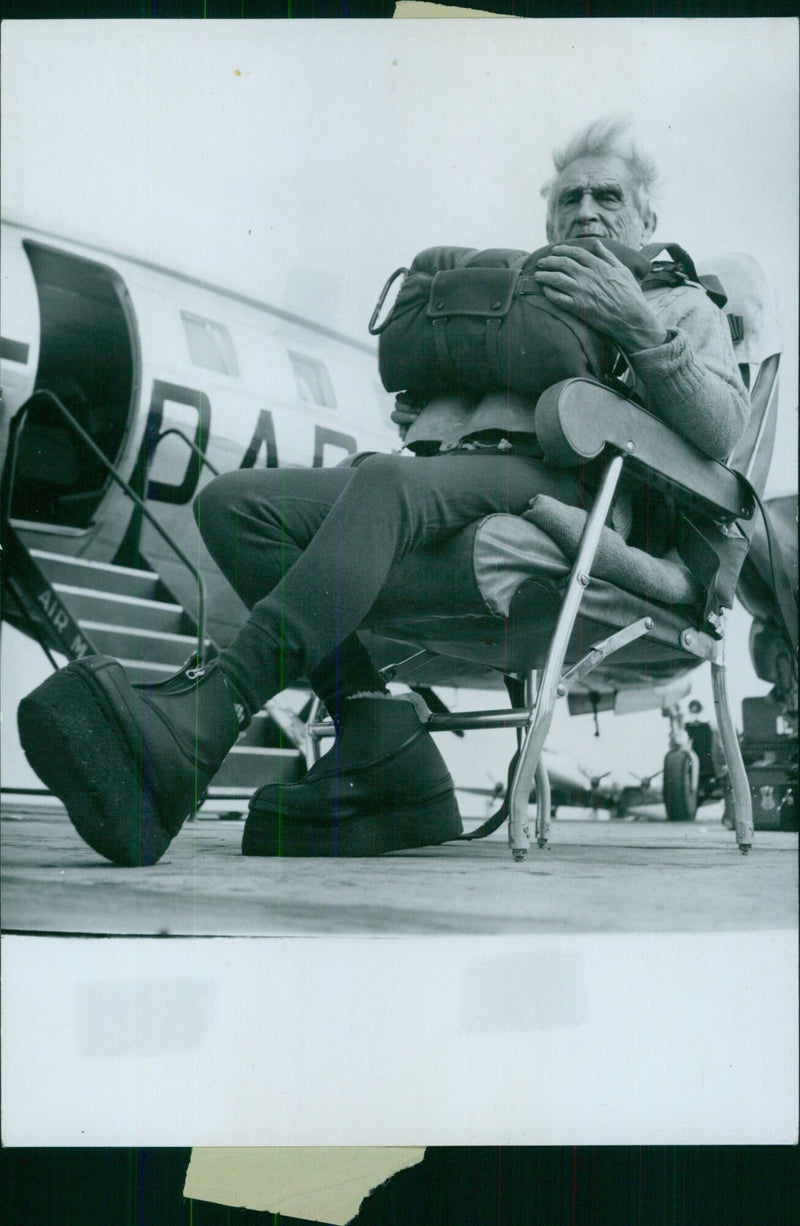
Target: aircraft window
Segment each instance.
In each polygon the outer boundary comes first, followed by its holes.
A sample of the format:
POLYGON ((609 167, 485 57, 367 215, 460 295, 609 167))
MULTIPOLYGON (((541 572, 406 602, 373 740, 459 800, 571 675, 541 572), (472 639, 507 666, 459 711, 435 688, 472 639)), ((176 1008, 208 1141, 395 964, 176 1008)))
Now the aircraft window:
POLYGON ((300 399, 304 402, 332 408, 337 408, 335 393, 327 370, 323 363, 315 359, 290 351, 289 355, 295 376, 295 380, 300 399))
POLYGON ((186 311, 181 311, 181 316, 184 326, 192 362, 198 366, 229 375, 238 377, 240 372, 232 339, 226 326, 186 311))

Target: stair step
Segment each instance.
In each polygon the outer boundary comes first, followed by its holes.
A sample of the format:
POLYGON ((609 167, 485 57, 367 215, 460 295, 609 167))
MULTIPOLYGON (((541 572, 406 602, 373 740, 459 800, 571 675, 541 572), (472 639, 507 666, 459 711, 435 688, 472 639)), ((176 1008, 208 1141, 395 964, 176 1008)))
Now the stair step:
POLYGON ((192 627, 189 619, 181 605, 56 582, 53 587, 69 610, 78 619, 83 619, 115 625, 181 634, 191 633, 192 627))
POLYGON ((116 657, 125 670, 131 683, 136 685, 157 683, 165 680, 176 672, 182 662, 174 663, 160 663, 152 661, 145 661, 116 657))
POLYGON ((188 657, 196 647, 197 641, 195 636, 127 626, 122 627, 109 623, 80 619, 78 625, 85 631, 100 654, 107 654, 118 658, 150 664, 162 664, 171 666, 171 671, 175 671, 188 657))
POLYGON ((211 789, 240 788, 253 789, 268 783, 282 782, 287 783, 299 780, 306 772, 305 760, 298 750, 261 748, 236 745, 231 751, 212 781, 211 789))
POLYGON ((30 549, 30 554, 42 571, 51 582, 60 582, 74 586, 90 588, 147 599, 160 599, 163 592, 162 582, 156 573, 73 557, 39 549, 30 549))
POLYGON ((239 746, 250 745, 256 747, 297 749, 297 747, 274 720, 268 711, 264 710, 255 715, 247 729, 242 733, 237 743, 239 746))

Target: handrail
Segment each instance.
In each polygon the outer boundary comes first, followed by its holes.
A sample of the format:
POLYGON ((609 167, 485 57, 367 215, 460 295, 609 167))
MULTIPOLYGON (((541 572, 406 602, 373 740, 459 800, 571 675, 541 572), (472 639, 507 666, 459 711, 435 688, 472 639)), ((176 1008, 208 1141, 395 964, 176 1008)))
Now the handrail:
POLYGON ((196 579, 198 596, 197 619, 198 663, 204 660, 206 615, 206 601, 205 582, 200 571, 149 510, 144 499, 118 474, 113 464, 78 421, 72 415, 57 395, 47 389, 40 389, 35 391, 10 422, 8 455, 4 476, 5 508, 3 512, 3 523, 10 521, 12 497, 15 480, 20 433, 34 399, 46 399, 54 405, 93 454, 101 463, 112 479, 132 501, 162 538, 196 579))
POLYGON ((209 468, 214 476, 219 476, 219 471, 210 461, 202 450, 182 431, 176 427, 171 427, 159 433, 156 440, 156 445, 170 435, 176 435, 183 440, 192 451, 201 464, 209 468))

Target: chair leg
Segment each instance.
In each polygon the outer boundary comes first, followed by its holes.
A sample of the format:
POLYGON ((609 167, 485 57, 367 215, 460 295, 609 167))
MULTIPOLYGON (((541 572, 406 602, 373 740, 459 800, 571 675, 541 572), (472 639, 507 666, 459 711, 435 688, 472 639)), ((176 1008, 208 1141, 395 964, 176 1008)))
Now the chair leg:
POLYGON ((597 548, 604 523, 611 506, 624 461, 622 454, 614 454, 608 461, 600 481, 569 578, 566 591, 539 685, 535 710, 524 737, 508 795, 509 841, 514 861, 524 860, 530 845, 528 818, 529 798, 542 749, 551 725, 555 703, 558 696, 564 659, 597 548))
POLYGON ((540 849, 547 849, 549 842, 549 836, 551 805, 551 790, 547 769, 541 756, 536 768, 535 779, 537 807, 536 826, 536 834, 537 844, 540 849))
POLYGON ((319 722, 320 713, 324 705, 319 697, 315 695, 306 723, 306 745, 305 754, 307 763, 310 768, 320 757, 320 742, 322 738, 316 728, 319 722))
MULTIPOLYGON (((551 810, 551 791, 548 773, 542 757, 540 755, 534 778, 536 793, 536 816, 535 835, 539 849, 546 849, 549 842, 550 814, 551 810)), ((514 706, 520 703, 530 710, 534 709, 537 698, 537 672, 529 671, 525 676, 522 686, 516 690, 508 689, 514 706)))
POLYGON ((713 694, 723 752, 730 785, 737 844, 742 854, 747 854, 752 846, 753 834, 752 799, 739 744, 734 725, 727 686, 727 671, 724 663, 711 663, 713 694))

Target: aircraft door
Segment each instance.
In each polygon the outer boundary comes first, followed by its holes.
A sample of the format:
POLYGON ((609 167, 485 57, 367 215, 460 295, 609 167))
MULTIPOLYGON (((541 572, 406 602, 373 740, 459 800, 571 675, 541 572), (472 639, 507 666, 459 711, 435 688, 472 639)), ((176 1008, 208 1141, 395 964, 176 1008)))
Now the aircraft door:
MULTIPOLYGON (((122 277, 112 268, 41 243, 26 239, 22 245, 34 278, 40 324, 40 341, 33 393, 47 391, 58 398, 112 463, 119 464, 130 432, 139 379, 139 351, 135 318, 122 277)), ((49 397, 40 397, 33 402, 21 435, 16 479, 10 512, 17 521, 81 533, 94 526, 96 511, 111 484, 107 469, 88 449, 49 397)))
POLYGON ((3 227, 2 262, 3 274, 0 280, 0 318, 2 322, 2 336, 0 340, 0 386, 2 390, 0 401, 0 471, 5 463, 9 421, 33 392, 39 357, 40 332, 39 309, 36 288, 31 269, 17 235, 3 227))
POLYGON ((0 361, 3 408, 8 417, 13 416, 33 391, 39 356, 40 332, 39 307, 35 283, 30 266, 21 244, 12 232, 7 236, 4 228, 2 248, 3 275, 0 281, 0 318, 2 322, 2 336, 0 340, 0 361))

